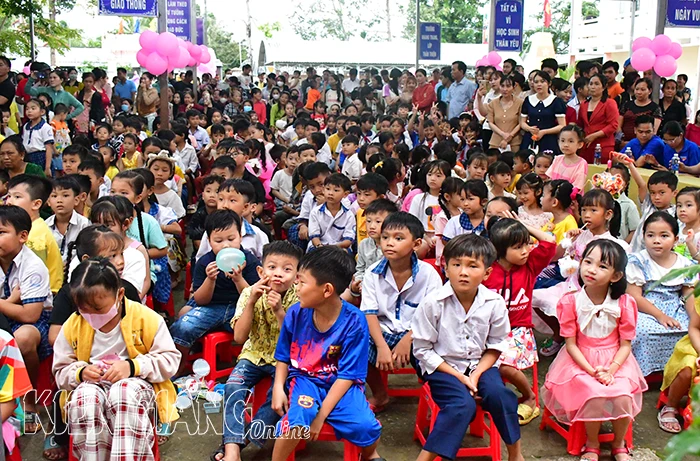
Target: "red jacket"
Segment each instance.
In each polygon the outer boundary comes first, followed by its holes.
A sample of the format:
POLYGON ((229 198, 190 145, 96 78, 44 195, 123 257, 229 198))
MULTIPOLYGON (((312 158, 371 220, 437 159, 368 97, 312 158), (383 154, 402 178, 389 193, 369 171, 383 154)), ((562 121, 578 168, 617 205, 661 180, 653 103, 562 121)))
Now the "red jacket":
POLYGON ((412 98, 412 103, 418 106, 419 110, 425 112, 429 112, 431 108, 433 103, 435 103, 437 98, 434 87, 431 84, 427 83, 424 85, 416 88, 413 93, 412 98))
POLYGON ((586 136, 602 130, 605 135, 595 140, 588 146, 584 145, 584 148, 579 152, 579 156, 585 159, 589 164, 593 163, 595 146, 600 143, 601 147, 602 157, 601 163, 605 164, 608 160, 610 151, 614 150, 615 144, 615 132, 617 131, 619 119, 619 112, 616 102, 609 98, 604 101, 600 101, 596 106, 589 121, 588 115, 589 101, 587 100, 581 103, 578 114, 578 125, 583 129, 586 136))
POLYGON ((526 264, 522 266, 513 266, 510 271, 506 271, 497 261, 492 266, 492 274, 483 282, 484 286, 501 295, 505 299, 509 314, 511 329, 518 327, 532 327, 532 294, 537 277, 550 262, 556 251, 556 243, 541 241, 531 252, 526 264))

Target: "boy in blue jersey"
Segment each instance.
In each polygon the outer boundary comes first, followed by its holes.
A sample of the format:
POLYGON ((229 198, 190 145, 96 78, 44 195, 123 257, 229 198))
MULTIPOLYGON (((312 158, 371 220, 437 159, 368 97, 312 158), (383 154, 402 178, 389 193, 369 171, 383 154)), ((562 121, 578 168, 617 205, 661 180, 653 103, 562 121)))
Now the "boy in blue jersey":
POLYGON ((362 460, 381 460, 376 450, 382 429, 370 408, 364 394, 364 383, 367 372, 369 341, 368 325, 364 313, 339 297, 350 284, 355 267, 354 259, 345 251, 335 246, 325 246, 305 255, 300 264, 297 290, 300 302, 290 307, 286 314, 275 353, 276 369, 273 391, 272 408, 284 417, 278 425, 278 438, 275 444, 272 461, 285 461, 303 437, 316 440, 324 423, 328 422, 338 437, 362 448, 362 460), (289 399, 284 388, 288 387, 289 399))

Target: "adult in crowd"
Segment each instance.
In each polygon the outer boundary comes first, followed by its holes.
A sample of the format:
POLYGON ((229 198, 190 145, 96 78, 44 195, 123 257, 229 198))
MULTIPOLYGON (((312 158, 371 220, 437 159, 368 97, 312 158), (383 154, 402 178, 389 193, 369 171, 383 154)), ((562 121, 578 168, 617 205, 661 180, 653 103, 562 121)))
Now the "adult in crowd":
POLYGON ((546 72, 541 70, 536 72, 533 78, 534 93, 525 99, 521 111, 521 127, 525 132, 521 148, 532 148, 536 145, 540 147, 538 152, 551 151, 558 154, 558 134, 565 125, 566 107, 565 102, 550 93, 551 76, 546 72))
POLYGON ((636 71, 632 72, 626 73, 623 77, 621 84, 623 91, 617 98, 618 107, 621 108, 630 101, 634 99, 635 83, 640 79, 639 75, 636 71))
POLYGON ((674 121, 678 122, 683 126, 685 126, 687 122, 687 115, 685 105, 677 99, 677 85, 676 81, 672 79, 668 79, 664 83, 662 88, 663 96, 659 103, 662 116, 661 127, 665 126, 670 121, 674 121))
POLYGON ((16 89, 14 84, 10 78, 9 75, 11 68, 11 61, 5 56, 0 56, 0 111, 10 111, 10 106, 16 94, 16 89))
POLYGON ((102 69, 98 68, 94 68, 92 72, 94 76, 94 91, 98 93, 101 99, 102 108, 104 111, 105 115, 104 119, 108 121, 112 121, 108 110, 111 103, 112 93, 112 88, 108 81, 106 72, 102 69))
POLYGON ((448 102, 449 99, 448 94, 449 89, 453 82, 451 70, 448 66, 441 71, 441 78, 440 83, 435 86, 435 90, 436 94, 437 102, 448 102))
POLYGON ((509 76, 514 73, 517 63, 514 59, 510 58, 505 60, 504 60, 502 68, 503 68, 503 73, 505 76, 509 76))
POLYGON ((240 114, 242 111, 241 105, 243 101, 242 96, 242 90, 238 88, 232 88, 230 91, 230 98, 229 102, 225 105, 224 110, 224 116, 226 116, 230 119, 235 116, 240 114))
POLYGON ((478 90, 475 95, 476 101, 474 112, 480 121, 483 121, 482 126, 482 145, 489 145, 491 137, 493 133, 492 129, 488 120, 486 120, 488 111, 487 106, 490 102, 500 97, 500 83, 504 73, 498 71, 492 71, 488 81, 484 80, 480 81, 478 90))
POLYGON ((349 78, 343 80, 342 85, 342 89, 346 94, 350 94, 356 89, 360 87, 360 82, 358 78, 358 72, 356 68, 351 68, 349 72, 349 78))
POLYGON ((68 78, 64 83, 64 89, 72 95, 75 96, 83 87, 82 82, 78 82, 78 71, 72 67, 67 70, 68 78))
POLYGON ((695 114, 693 122, 687 124, 686 129, 685 135, 686 139, 690 140, 696 143, 696 144, 700 144, 700 109, 695 114))
POLYGON ((635 99, 629 101, 620 108, 619 114, 618 131, 622 131, 624 143, 628 142, 635 137, 634 129, 635 125, 635 119, 640 115, 650 115, 655 118, 654 127, 654 132, 658 132, 659 128, 661 124, 662 114, 658 105, 650 99, 653 86, 651 81, 647 78, 641 78, 635 82, 634 89, 635 99))
POLYGON ((159 100, 159 96, 157 90, 152 87, 153 75, 145 71, 140 78, 138 90, 135 101, 136 110, 139 115, 145 117, 148 122, 148 127, 149 131, 152 131, 153 123, 157 115, 157 107, 159 100))
POLYGON ((413 96, 418 84, 416 78, 413 74, 409 73, 405 76, 405 80, 402 91, 399 98, 401 103, 407 103, 412 104, 413 96))
POLYGON ((47 94, 53 102, 54 106, 58 104, 65 104, 70 110, 65 120, 69 120, 79 115, 83 112, 84 108, 83 104, 68 92, 64 90, 63 85, 66 79, 64 72, 54 69, 48 74, 48 86, 44 86, 44 81, 40 81, 37 86, 37 73, 32 73, 28 80, 25 91, 34 98, 40 94, 47 94))
POLYGON ((513 91, 515 85, 512 76, 505 76, 500 79, 500 96, 494 99, 486 104, 487 114, 487 121, 493 133, 490 139, 489 147, 495 148, 506 149, 508 146, 512 152, 518 152, 522 141, 520 123, 520 116, 523 100, 514 96, 513 91))
POLYGON ((680 101, 687 105, 691 97, 691 90, 687 86, 688 76, 685 74, 678 74, 677 79, 677 93, 680 101))
POLYGON ((270 118, 269 125, 272 130, 276 130, 276 122, 281 119, 285 118, 285 109, 286 105, 289 101, 289 92, 282 92, 279 97, 279 99, 275 101, 270 110, 270 118))
POLYGON ((114 87, 114 93, 121 99, 128 99, 134 101, 136 96, 137 90, 136 84, 131 80, 127 79, 127 72, 125 68, 119 67, 117 70, 117 82, 114 87))
POLYGON ((193 72, 190 70, 188 70, 180 81, 175 80, 170 82, 172 83, 175 92, 182 94, 187 90, 193 91, 193 72))
POLYGON ((475 83, 468 80, 465 75, 467 68, 465 63, 461 61, 456 61, 452 63, 451 73, 453 81, 448 90, 447 96, 449 105, 448 110, 448 118, 451 119, 458 116, 463 112, 469 110, 474 98, 477 87, 475 83))
POLYGON ((88 135, 91 131, 91 126, 104 121, 106 116, 104 106, 102 101, 103 93, 96 91, 95 84, 95 77, 92 72, 85 72, 82 77, 83 89, 77 93, 77 100, 83 105, 85 109, 82 113, 75 117, 75 129, 77 133, 88 135))
POLYGON ((418 110, 424 113, 428 113, 433 104, 436 102, 436 94, 433 86, 427 81, 427 72, 423 69, 417 69, 415 77, 417 82, 417 86, 412 95, 412 104, 418 107, 418 110))
POLYGON ((299 100, 303 105, 306 101, 308 88, 311 88, 312 83, 316 77, 316 70, 312 67, 307 67, 306 72, 307 77, 301 84, 301 91, 299 100))
POLYGON ((616 81, 618 75, 619 69, 619 65, 616 61, 609 60, 604 63, 602 67, 603 74, 607 82, 607 92, 608 98, 615 100, 620 95, 624 92, 624 90, 620 83, 616 81))
POLYGON ((391 111, 396 112, 400 99, 400 91, 399 80, 403 74, 399 69, 395 68, 391 70, 389 77, 389 81, 384 84, 382 94, 386 104, 387 111, 391 111))
POLYGON ((615 135, 618 123, 618 110, 616 102, 607 95, 608 84, 604 75, 595 74, 589 79, 588 90, 589 98, 581 103, 578 118, 578 125, 585 131, 584 146, 579 155, 589 163, 593 163, 595 147, 601 145, 601 159, 603 163, 608 163, 609 153, 615 149, 615 135))

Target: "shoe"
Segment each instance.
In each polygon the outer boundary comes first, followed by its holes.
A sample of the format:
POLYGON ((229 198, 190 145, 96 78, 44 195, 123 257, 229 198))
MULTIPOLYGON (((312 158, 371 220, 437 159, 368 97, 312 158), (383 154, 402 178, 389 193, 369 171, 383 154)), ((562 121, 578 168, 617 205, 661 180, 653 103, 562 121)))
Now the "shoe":
POLYGON ((563 346, 563 341, 562 343, 552 340, 550 345, 543 346, 540 350, 540 354, 545 357, 550 357, 556 355, 563 346))

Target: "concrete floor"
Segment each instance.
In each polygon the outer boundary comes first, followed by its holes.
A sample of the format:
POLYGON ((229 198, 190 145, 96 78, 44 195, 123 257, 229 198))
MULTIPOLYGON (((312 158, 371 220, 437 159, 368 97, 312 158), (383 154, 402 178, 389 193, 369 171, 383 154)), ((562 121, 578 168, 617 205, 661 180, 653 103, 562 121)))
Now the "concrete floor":
MULTIPOLYGON (((161 448, 161 460, 168 461, 208 460, 211 453, 221 441, 222 414, 206 415, 200 406, 199 413, 189 409, 183 414, 170 441, 161 448)), ((389 461, 406 461, 415 460, 420 450, 418 443, 412 440, 418 398, 395 398, 383 413, 378 416, 383 427, 382 440, 378 452, 389 461)), ((670 436, 658 428, 655 407, 659 394, 658 386, 645 394, 643 409, 634 424, 634 461, 653 461, 663 457, 664 448, 670 436)), ((577 459, 566 454, 566 445, 564 439, 550 430, 539 431, 540 417, 522 429, 523 453, 526 459, 551 460, 572 460, 577 459)), ((317 442, 308 444, 307 448, 299 453, 299 460, 318 461, 342 460, 342 443, 317 442)), ((20 441, 23 459, 32 461, 42 459, 43 435, 23 436, 20 441)), ((245 460, 270 460, 273 444, 268 444, 264 449, 248 448, 243 452, 245 460)), ((415 385, 415 376, 392 376, 390 382, 391 387, 411 386, 415 385)), ((539 381, 543 383, 550 360, 544 360, 539 366, 539 381)), ((467 435, 464 446, 475 446, 483 444, 482 440, 467 435)), ((174 294, 177 310, 183 305, 181 284, 174 294)), ((602 460, 610 460, 608 448, 604 447, 602 460)), ((505 445, 501 449, 505 457, 505 445)))

